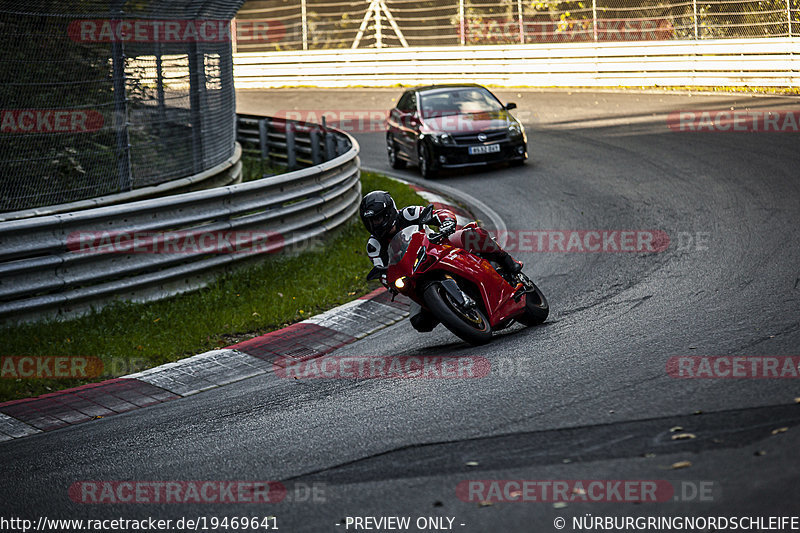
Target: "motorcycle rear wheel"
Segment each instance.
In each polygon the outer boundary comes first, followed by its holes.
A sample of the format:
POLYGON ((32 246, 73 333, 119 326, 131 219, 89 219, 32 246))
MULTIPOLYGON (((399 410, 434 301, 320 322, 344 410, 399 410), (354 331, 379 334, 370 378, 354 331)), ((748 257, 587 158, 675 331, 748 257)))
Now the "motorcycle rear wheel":
POLYGON ((489 342, 492 336, 492 330, 488 320, 482 311, 476 306, 467 312, 459 308, 444 288, 438 283, 433 283, 424 291, 423 298, 428 308, 445 327, 464 341, 474 345, 480 345, 489 342))

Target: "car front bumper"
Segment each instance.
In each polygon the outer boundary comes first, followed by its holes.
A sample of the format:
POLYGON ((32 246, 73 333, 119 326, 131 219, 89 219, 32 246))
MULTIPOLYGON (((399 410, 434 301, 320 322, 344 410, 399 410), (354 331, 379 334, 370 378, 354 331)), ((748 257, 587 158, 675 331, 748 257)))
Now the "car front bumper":
POLYGON ((527 159, 527 147, 525 141, 506 141, 495 144, 500 144, 500 151, 492 153, 470 155, 469 146, 455 145, 432 145, 430 161, 432 169, 439 169, 458 168, 494 164, 509 161, 527 159))

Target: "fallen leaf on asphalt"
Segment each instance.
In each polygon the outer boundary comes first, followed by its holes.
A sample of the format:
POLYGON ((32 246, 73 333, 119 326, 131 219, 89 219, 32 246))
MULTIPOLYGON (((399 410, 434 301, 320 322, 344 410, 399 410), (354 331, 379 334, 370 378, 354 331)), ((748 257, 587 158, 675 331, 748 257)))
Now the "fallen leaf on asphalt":
POLYGON ((465 463, 467 465, 465 466, 473 467, 477 466, 480 464, 476 461, 469 461, 465 463))
POLYGON ((480 501, 478 505, 480 507, 484 507, 491 506, 494 504, 490 501, 480 501))
POLYGON ((795 397, 794 401, 796 402, 794 403, 800 404, 800 397, 795 397))
POLYGON ((776 435, 788 431, 788 427, 780 427, 782 428, 777 428, 773 430, 772 431, 772 435, 776 435))
POLYGON ((693 439, 697 436, 691 433, 680 433, 672 436, 672 440, 682 440, 693 439))
POLYGON ((701 410, 697 410, 695 411, 694 411, 693 415, 698 415, 702 414, 702 411, 701 410))
POLYGON ((671 428, 670 427, 670 432, 674 432, 683 431, 684 428, 681 426, 675 426, 671 428))
POLYGON ((693 465, 690 461, 680 461, 672 464, 670 468, 675 469, 687 468, 693 465))
POLYGON ((555 509, 561 509, 567 507, 567 503, 565 502, 556 502, 552 504, 555 509))
POLYGON ((766 455, 766 452, 763 450, 759 450, 754 453, 755 456, 762 456, 766 455))
POLYGON ((656 454, 654 453, 646 453, 642 456, 646 458, 651 458, 656 457, 656 454))
POLYGON ((585 489, 584 489, 576 487, 572 490, 573 494, 583 495, 587 494, 586 493, 585 489))

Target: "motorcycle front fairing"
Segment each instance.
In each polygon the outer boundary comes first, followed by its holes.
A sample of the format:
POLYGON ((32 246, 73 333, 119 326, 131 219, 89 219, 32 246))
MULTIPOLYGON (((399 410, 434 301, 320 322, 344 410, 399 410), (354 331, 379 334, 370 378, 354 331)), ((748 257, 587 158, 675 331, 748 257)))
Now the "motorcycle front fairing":
POLYGON ((514 288, 505 281, 487 261, 463 249, 444 244, 431 243, 425 233, 410 226, 397 234, 390 244, 387 280, 389 284, 422 306, 426 308, 422 294, 424 287, 419 286, 420 280, 426 285, 434 272, 447 273, 454 277, 463 279, 479 288, 490 325, 495 327, 524 311, 525 303, 524 297, 518 302, 513 299, 514 288), (401 287, 396 283, 402 278, 401 287))
POLYGON ((455 276, 460 277, 478 287, 487 313, 490 324, 493 328, 524 311, 525 304, 524 298, 518 302, 513 299, 515 289, 503 277, 499 275, 489 262, 463 249, 446 245, 440 247, 445 253, 441 254, 433 269, 445 271, 455 276))

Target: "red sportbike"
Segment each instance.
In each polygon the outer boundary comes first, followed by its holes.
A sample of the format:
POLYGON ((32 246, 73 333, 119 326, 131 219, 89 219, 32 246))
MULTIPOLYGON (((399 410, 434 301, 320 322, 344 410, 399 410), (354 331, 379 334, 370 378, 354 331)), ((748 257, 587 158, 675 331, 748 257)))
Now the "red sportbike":
POLYGON ((414 326, 420 331, 430 331, 439 321, 460 338, 472 344, 483 344, 491 340, 492 332, 503 329, 516 321, 529 326, 540 324, 545 321, 549 313, 548 302, 537 286, 521 272, 514 277, 513 284, 500 275, 492 263, 466 250, 448 244, 445 235, 427 230, 426 226, 432 222, 433 205, 423 209, 419 226, 410 226, 398 232, 390 242, 388 250, 388 269, 373 268, 367 279, 376 279, 385 273, 387 287, 394 293, 404 294, 421 306, 423 311, 436 318, 427 330, 414 326))

